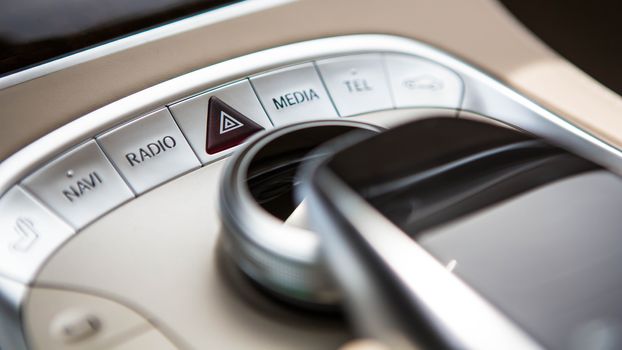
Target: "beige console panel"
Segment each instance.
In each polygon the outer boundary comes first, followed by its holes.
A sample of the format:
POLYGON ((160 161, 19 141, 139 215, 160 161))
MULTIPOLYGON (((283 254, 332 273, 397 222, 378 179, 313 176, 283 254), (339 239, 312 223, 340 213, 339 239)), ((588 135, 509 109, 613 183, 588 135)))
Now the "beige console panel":
MULTIPOLYGON (((110 338, 117 338, 124 333, 143 333, 155 326, 179 348, 208 349, 336 349, 352 337, 343 320, 334 314, 323 315, 287 306, 261 293, 229 261, 219 241, 221 226, 217 205, 221 172, 228 159, 224 159, 183 176, 129 202, 81 231, 53 255, 37 277, 24 309, 25 325, 29 339, 34 339, 35 349, 88 349, 105 344, 111 346, 110 338), (102 328, 96 335, 73 343, 61 342, 55 330, 59 324, 77 324, 89 315, 101 318, 102 328), (108 324, 114 324, 114 329, 104 328, 108 324)), ((428 116, 455 116, 455 111, 438 109, 400 109, 373 113, 351 119, 387 127, 428 116)))
MULTIPOLYGON (((149 320, 179 348, 204 349, 334 349, 352 338, 340 318, 312 314, 284 306, 261 294, 228 263, 218 243, 220 224, 216 207, 220 173, 226 161, 219 161, 164 185, 128 203, 88 227, 67 243, 46 265, 35 283, 35 287, 66 289, 92 293, 128 306, 149 320)), ((42 334, 39 328, 45 328, 45 310, 35 288, 24 310, 28 333, 36 337, 42 334)))
POLYGON ((124 50, 100 50, 98 55, 59 71, 51 70, 42 76, 0 90, 0 104, 3 108, 0 118, 0 160, 46 133, 95 109, 145 88, 199 68, 252 52, 285 44, 323 37, 359 33, 376 33, 393 34, 413 38, 436 46, 480 67, 569 120, 618 146, 622 145, 622 121, 619 117, 622 105, 619 97, 555 54, 523 27, 495 0, 393 0, 389 1, 379 0, 258 0, 242 2, 210 13, 200 25, 168 31, 166 35, 135 40, 124 50))
POLYGON ((117 303, 97 296, 65 290, 42 288, 33 288, 30 293, 30 299, 24 310, 25 319, 32 348, 51 350, 59 349, 68 350, 105 349, 147 349, 138 346, 147 340, 151 350, 164 350, 175 349, 171 342, 158 331, 144 318, 129 308, 117 303))

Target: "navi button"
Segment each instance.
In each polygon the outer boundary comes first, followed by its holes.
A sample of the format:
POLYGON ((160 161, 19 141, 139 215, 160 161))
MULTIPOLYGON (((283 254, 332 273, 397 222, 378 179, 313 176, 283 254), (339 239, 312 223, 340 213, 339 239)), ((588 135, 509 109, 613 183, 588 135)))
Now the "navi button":
POLYGON ((381 54, 362 54, 321 60, 316 63, 338 111, 341 116, 349 116, 368 112, 394 108, 384 70, 381 54))
POLYGON ((23 283, 29 283, 39 267, 48 257, 52 252, 74 233, 73 229, 41 204, 19 186, 15 186, 0 199, 0 262, 0 274, 7 276, 23 283))
POLYGON ((95 141, 92 140, 75 148, 51 162, 23 180, 23 185, 75 228, 79 229, 120 204, 133 197, 132 192, 105 156, 95 141))
POLYGON ((385 59, 395 103, 397 108, 412 107, 426 107, 459 108, 461 101, 463 89, 462 81, 456 73, 438 64, 422 58, 395 54, 387 54, 385 59))
POLYGON ((258 96, 274 124, 278 126, 308 120, 327 118, 334 118, 338 116, 315 68, 312 63, 306 63, 251 77, 251 82, 255 88, 258 96))
POLYGON ((215 96, 212 96, 209 101, 207 130, 206 151, 209 154, 214 154, 235 146, 241 143, 250 136, 265 129, 263 127, 243 115, 231 107, 215 96))
POLYGON ((121 126, 98 137, 97 141, 108 156, 136 193, 140 194, 164 182, 193 169, 200 167, 200 163, 170 114, 168 109, 164 108, 121 126))
POLYGON ((264 129, 272 128, 272 125, 251 86, 248 80, 242 80, 207 92, 169 106, 171 112, 192 148, 203 164, 219 159, 233 152, 233 146, 228 146, 217 152, 207 144, 211 141, 218 143, 223 139, 219 138, 221 127, 227 137, 232 136, 228 134, 235 131, 241 131, 242 127, 237 126, 236 120, 244 125, 244 121, 238 115, 244 116, 245 120, 251 120, 257 125, 264 129), (210 106, 210 99, 215 96, 229 108, 223 111, 231 117, 221 119, 219 114, 215 125, 211 125, 209 129, 216 131, 216 136, 210 138, 208 128, 208 110, 210 106), (229 110, 236 110, 235 114, 229 110), (222 127, 220 124, 222 119, 222 127))

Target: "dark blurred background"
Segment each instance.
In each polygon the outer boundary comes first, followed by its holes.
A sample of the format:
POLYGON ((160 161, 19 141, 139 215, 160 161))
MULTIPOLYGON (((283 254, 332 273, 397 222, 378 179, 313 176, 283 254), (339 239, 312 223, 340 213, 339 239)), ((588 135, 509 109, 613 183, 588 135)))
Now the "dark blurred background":
MULTIPOLYGON (((229 0, 75 0, 0 0, 0 76, 64 55, 152 27, 235 1, 229 0)), ((500 0, 519 20, 550 46, 599 81, 618 93, 622 94, 622 70, 618 67, 622 60, 621 30, 618 23, 622 7, 621 0, 582 1, 570 0, 500 0)))
POLYGON ((622 28, 620 20, 622 13, 622 0, 598 0, 594 1, 584 0, 500 0, 522 23, 556 51, 607 87, 622 95, 622 28))
POLYGON ((153 27, 236 1, 232 0, 0 0, 0 76, 61 56, 153 27))

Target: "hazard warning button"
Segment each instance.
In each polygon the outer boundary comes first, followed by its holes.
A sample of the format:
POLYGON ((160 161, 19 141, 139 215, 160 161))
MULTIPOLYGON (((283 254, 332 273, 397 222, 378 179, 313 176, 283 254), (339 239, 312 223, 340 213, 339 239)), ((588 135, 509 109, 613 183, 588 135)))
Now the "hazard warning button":
POLYGON ((214 154, 235 146, 241 143, 250 136, 265 129, 263 127, 234 109, 213 95, 209 100, 207 117, 206 150, 207 154, 214 154))

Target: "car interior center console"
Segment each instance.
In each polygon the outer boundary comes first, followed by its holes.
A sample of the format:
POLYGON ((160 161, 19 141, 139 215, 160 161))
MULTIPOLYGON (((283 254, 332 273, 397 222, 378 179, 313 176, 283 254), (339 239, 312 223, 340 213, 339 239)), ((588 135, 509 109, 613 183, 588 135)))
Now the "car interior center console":
MULTIPOLYGON (((97 109, 41 137, 0 163, 0 349, 71 349, 116 348, 120 349, 251 348, 289 349, 336 348, 354 336, 335 310, 342 298, 322 284, 311 284, 320 264, 318 237, 304 230, 292 240, 280 221, 265 229, 273 236, 269 242, 251 237, 243 244, 262 247, 249 270, 224 253, 223 230, 218 204, 221 182, 229 178, 223 170, 232 155, 277 130, 321 126, 357 128, 375 133, 430 115, 477 120, 513 128, 546 140, 614 172, 622 172, 622 153, 614 147, 531 100, 479 69, 434 46, 396 35, 363 34, 337 36, 293 43, 229 59, 162 82, 97 109)), ((396 148, 395 152, 408 158, 409 151, 396 148)), ((252 219, 240 216, 231 222, 252 219)))
MULTIPOLYGON (((209 288, 216 284, 215 248, 219 227, 214 206, 222 163, 244 140, 271 128, 305 121, 339 119, 356 120, 387 127, 407 121, 421 109, 434 109, 453 117, 482 115, 545 138, 612 168, 619 167, 619 152, 508 88, 482 72, 441 51, 409 39, 378 35, 364 35, 329 38, 267 50, 204 68, 140 92, 91 113, 51 133, 1 163, 3 244, 2 261, 4 305, 13 312, 3 314, 3 324, 13 323, 36 348, 63 348, 67 343, 104 344, 120 337, 131 343, 142 337, 157 338, 173 347, 177 341, 194 348, 224 345, 223 328, 232 327, 227 332, 241 331, 239 324, 211 326, 225 314, 233 323, 235 311, 226 304, 213 308, 219 297, 209 288), (136 116, 130 112, 147 105, 154 111, 136 116), (93 326, 99 323, 113 324, 120 329, 93 326), (119 315, 103 304, 115 304, 119 315), (81 308, 84 314, 65 315, 81 308), (232 81, 211 86, 224 78, 232 81), (115 317, 123 318, 127 323, 112 321, 115 317), (173 191, 171 199, 163 195, 173 191)), ((275 322, 264 327, 284 328, 275 333, 293 332, 289 339, 304 347, 294 333, 312 337, 317 332, 329 332, 320 338, 328 344, 348 336, 343 330, 319 330, 275 322)), ((276 337, 262 337, 266 348, 272 341, 285 344, 276 337)), ((309 242, 307 255, 315 255, 316 243, 309 242)))

